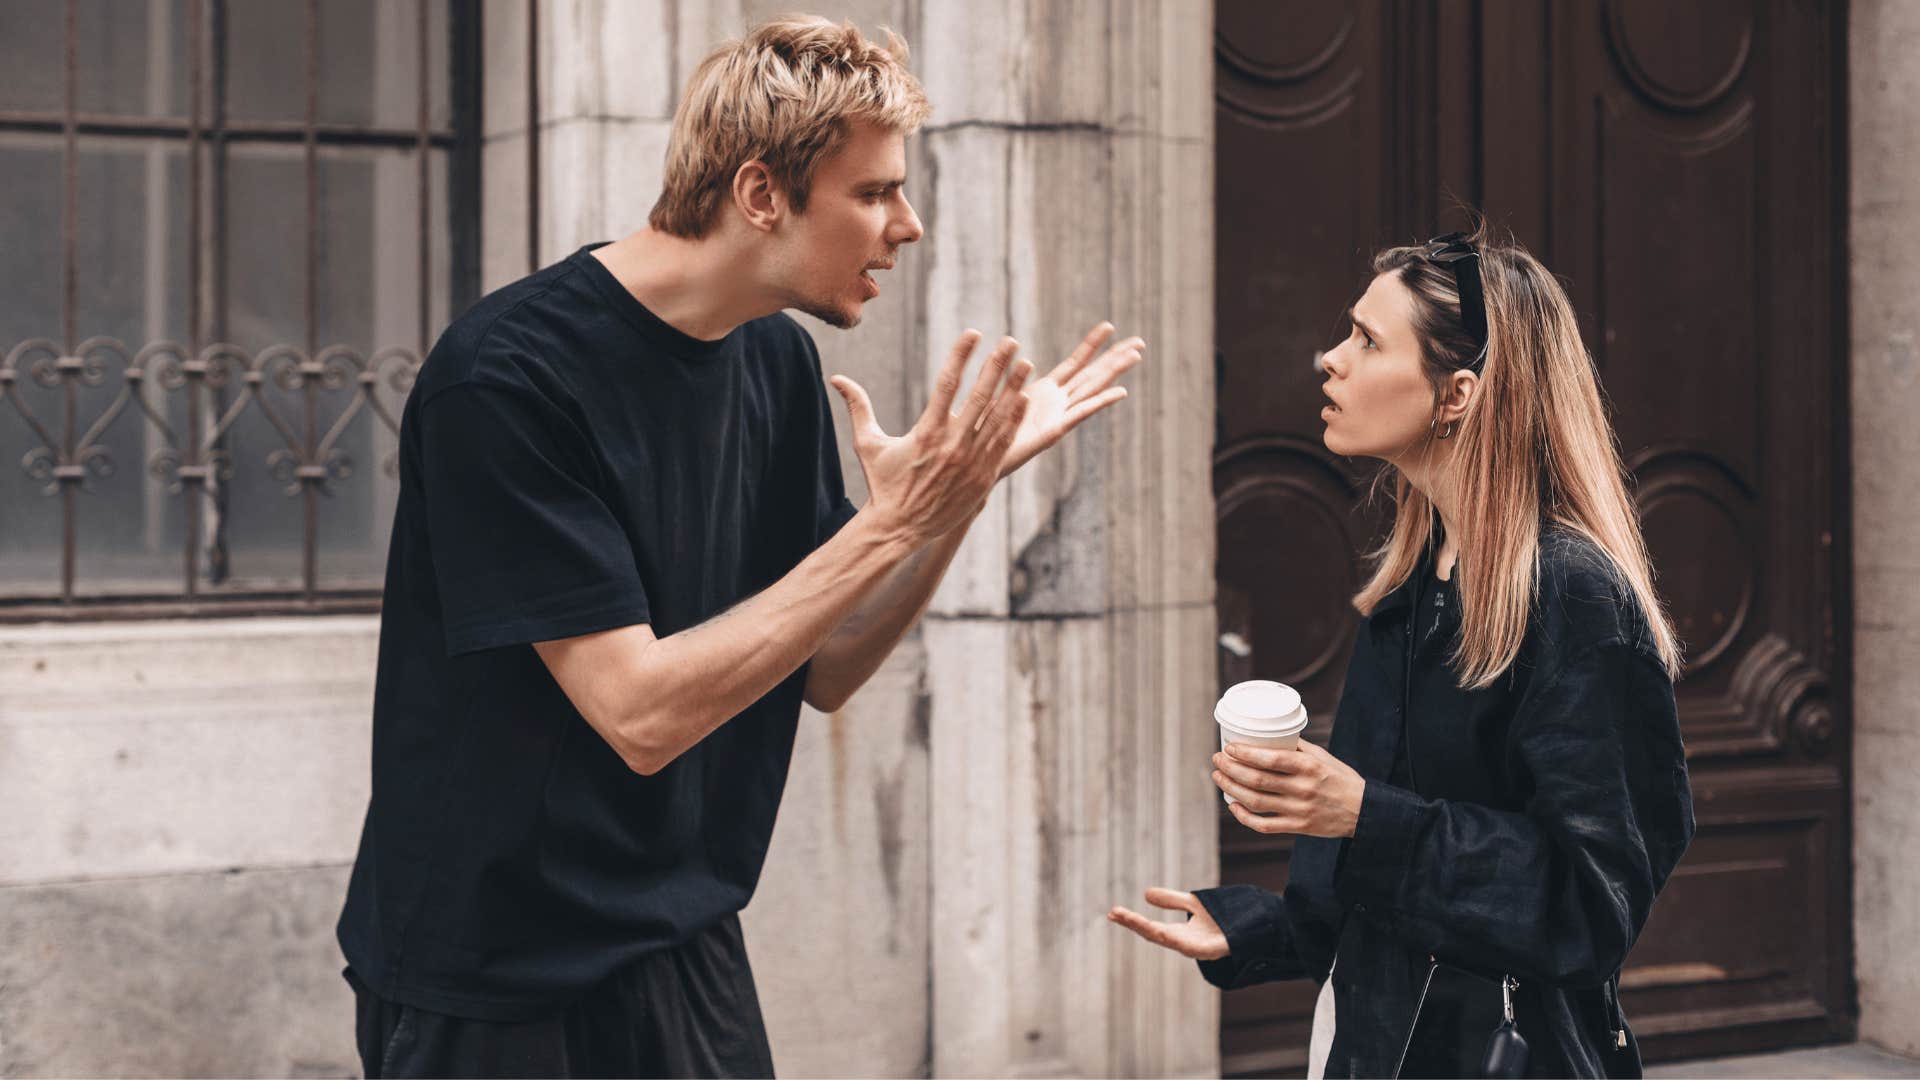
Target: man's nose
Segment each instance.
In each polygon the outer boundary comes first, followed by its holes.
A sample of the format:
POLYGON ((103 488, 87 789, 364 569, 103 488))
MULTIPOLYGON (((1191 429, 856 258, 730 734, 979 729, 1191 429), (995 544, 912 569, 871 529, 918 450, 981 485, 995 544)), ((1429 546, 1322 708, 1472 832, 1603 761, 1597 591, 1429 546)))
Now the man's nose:
POLYGON ((910 204, 903 197, 901 203, 904 210, 904 216, 896 218, 890 229, 890 241, 895 244, 915 243, 924 236, 924 229, 920 220, 910 204))

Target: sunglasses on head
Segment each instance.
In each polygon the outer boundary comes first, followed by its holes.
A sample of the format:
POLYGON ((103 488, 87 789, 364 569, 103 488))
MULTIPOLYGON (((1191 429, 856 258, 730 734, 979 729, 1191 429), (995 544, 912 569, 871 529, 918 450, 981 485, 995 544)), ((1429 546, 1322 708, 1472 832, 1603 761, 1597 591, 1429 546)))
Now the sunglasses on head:
POLYGON ((1464 233, 1455 232, 1429 239, 1423 256, 1430 262, 1451 271, 1460 299, 1461 322, 1464 329, 1479 346, 1476 358, 1466 366, 1477 372, 1485 360, 1488 338, 1486 311, 1481 279, 1479 253, 1464 233))

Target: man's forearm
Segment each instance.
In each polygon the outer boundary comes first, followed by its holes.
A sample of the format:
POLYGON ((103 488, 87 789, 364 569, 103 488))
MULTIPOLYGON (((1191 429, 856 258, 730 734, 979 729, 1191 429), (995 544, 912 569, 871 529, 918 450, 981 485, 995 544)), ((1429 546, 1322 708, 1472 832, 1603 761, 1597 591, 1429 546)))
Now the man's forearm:
POLYGON ((782 579, 754 596, 692 628, 657 639, 647 635, 626 640, 619 653, 588 659, 620 673, 619 678, 591 681, 600 700, 574 703, 632 767, 650 773, 665 765, 774 688, 808 660, 869 593, 895 570, 911 549, 910 541, 881 527, 862 512, 782 579))
POLYGON ((927 545, 892 570, 873 591, 869 592, 811 658, 806 689, 806 702, 823 711, 836 711, 875 673, 926 608, 977 515, 927 545))

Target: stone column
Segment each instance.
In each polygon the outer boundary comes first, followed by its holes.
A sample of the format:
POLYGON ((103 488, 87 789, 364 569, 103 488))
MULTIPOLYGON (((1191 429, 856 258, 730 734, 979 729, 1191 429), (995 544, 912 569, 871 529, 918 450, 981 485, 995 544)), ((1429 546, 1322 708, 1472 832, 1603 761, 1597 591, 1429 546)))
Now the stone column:
MULTIPOLYGON (((658 193, 673 110, 691 66, 713 44, 740 31, 739 4, 725 0, 538 0, 534 56, 537 61, 539 264, 553 263, 584 243, 620 237, 642 225, 658 193)), ((528 0, 483 0, 482 278, 484 290, 498 287, 528 272, 529 205, 528 0)))
POLYGON ((1861 1037, 1897 1052, 1920 1055, 1920 945, 1913 932, 1920 923, 1920 774, 1920 727, 1913 721, 1920 683, 1920 559, 1911 540, 1920 525, 1920 374, 1920 318, 1913 299, 1920 291, 1920 6, 1889 0, 1854 0, 1850 13, 1851 179, 1852 438, 1854 589, 1854 792, 1855 939, 1861 1037))
POLYGON ((930 232, 918 256, 926 364, 931 366, 963 327, 1015 334, 1044 372, 1101 316, 1149 339, 1149 362, 1128 379, 1134 397, 995 494, 924 624, 932 714, 932 1038, 935 1075, 1207 1073, 1217 1070, 1218 1000, 1189 964, 1130 937, 1103 919, 1111 902, 1137 903, 1144 886, 1210 884, 1216 875, 1215 808, 1206 775, 1212 681, 1212 172, 1210 23, 1205 6, 1148 0, 1111 3, 999 0, 983 5, 919 4, 915 61, 937 111, 921 142, 920 210, 930 232))

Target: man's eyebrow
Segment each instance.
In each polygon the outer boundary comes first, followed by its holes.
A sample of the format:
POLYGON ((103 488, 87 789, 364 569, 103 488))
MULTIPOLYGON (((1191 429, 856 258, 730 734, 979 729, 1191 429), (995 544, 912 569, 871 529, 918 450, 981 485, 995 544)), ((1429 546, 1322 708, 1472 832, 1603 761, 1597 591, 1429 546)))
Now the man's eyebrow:
POLYGON ((1359 327, 1365 335, 1377 343, 1382 340, 1381 335, 1358 317, 1356 309, 1351 307, 1347 309, 1346 314, 1350 322, 1359 327))
POLYGON ((904 177, 887 177, 873 178, 857 181, 854 186, 858 189, 880 189, 889 191, 903 187, 906 181, 904 177))

